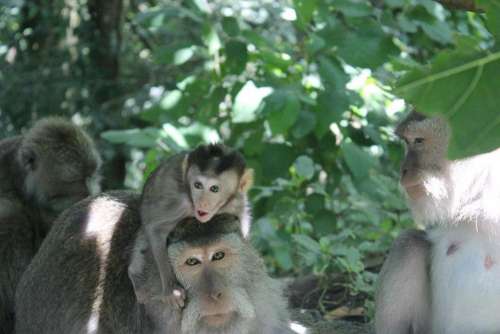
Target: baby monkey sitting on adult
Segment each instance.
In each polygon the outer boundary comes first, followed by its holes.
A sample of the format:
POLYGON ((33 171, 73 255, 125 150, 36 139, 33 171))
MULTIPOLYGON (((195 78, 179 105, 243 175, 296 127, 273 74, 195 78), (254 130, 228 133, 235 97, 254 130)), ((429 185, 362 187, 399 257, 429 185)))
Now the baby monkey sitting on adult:
MULTIPOLYGON (((125 191, 102 194, 79 203, 63 213, 21 280, 16 297, 16 334, 102 333, 153 334, 159 333, 184 334, 271 334, 292 333, 289 327, 289 316, 280 283, 267 275, 263 261, 248 241, 241 235, 239 218, 228 214, 214 216, 209 222, 201 224, 191 217, 180 222, 169 236, 168 252, 174 273, 186 291, 186 306, 181 310, 170 304, 151 298, 138 302, 127 270, 137 244, 147 241, 145 226, 141 225, 139 196, 125 191)), ((151 250, 147 248, 143 252, 144 266, 140 283, 151 287, 151 291, 160 291, 161 283, 160 276, 151 250)))
POLYGON ((152 294, 161 300, 179 308, 184 307, 185 291, 176 279, 169 261, 166 242, 171 232, 184 218, 194 217, 201 223, 205 223, 217 214, 228 213, 238 217, 241 224, 241 233, 247 237, 250 229, 250 213, 246 195, 253 182, 253 170, 248 168, 242 155, 234 149, 221 144, 210 145, 202 145, 191 151, 174 155, 165 161, 154 171, 145 184, 142 196, 140 209, 142 222, 144 226, 147 240, 137 245, 134 256, 129 268, 129 273, 139 300, 146 298, 152 294), (144 266, 144 259, 142 255, 145 248, 149 248, 152 252, 162 282, 161 293, 152 292, 148 287, 141 285, 144 266))

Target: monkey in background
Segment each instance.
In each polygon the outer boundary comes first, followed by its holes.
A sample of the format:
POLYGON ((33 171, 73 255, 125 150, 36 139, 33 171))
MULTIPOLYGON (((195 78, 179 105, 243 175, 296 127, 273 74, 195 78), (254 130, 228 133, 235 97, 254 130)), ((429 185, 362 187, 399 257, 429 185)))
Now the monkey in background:
POLYGON ((221 144, 201 145, 191 152, 184 152, 170 157, 157 168, 146 182, 142 195, 141 210, 141 218, 144 225, 147 238, 142 244, 137 245, 136 254, 129 268, 129 273, 139 300, 143 300, 150 292, 148 288, 141 285, 144 265, 142 254, 145 248, 149 246, 159 270, 162 284, 160 299, 179 308, 184 307, 185 291, 178 283, 168 259, 166 248, 166 241, 170 233, 183 218, 194 217, 203 224, 208 221, 217 214, 226 213, 236 215, 241 220, 241 231, 244 236, 248 236, 250 225, 250 216, 247 193, 253 182, 253 170, 246 167, 245 161, 241 154, 234 150, 221 144))
MULTIPOLYGON (((175 274, 186 288, 187 304, 183 310, 153 298, 147 298, 142 303, 137 302, 134 286, 128 276, 128 266, 135 256, 134 249, 148 238, 140 216, 140 197, 124 190, 101 194, 78 203, 61 215, 36 256, 23 276, 16 294, 16 334, 100 333, 131 334, 216 334, 279 334, 292 333, 288 327, 289 317, 282 289, 279 282, 270 278, 266 272, 263 262, 249 241, 242 237, 238 217, 229 214, 217 215, 202 225, 193 217, 182 220, 169 235, 168 254, 175 274)), ((153 291, 161 292, 161 280, 152 252, 148 247, 142 255, 144 266, 141 284, 151 286, 153 291)))
POLYGON ((21 276, 35 254, 57 215, 66 208, 99 189, 98 171, 100 163, 100 158, 90 137, 81 129, 68 121, 58 118, 47 118, 39 121, 24 135, 10 138, 0 141, 0 334, 12 334, 14 315, 14 298, 16 287, 21 276))
POLYGON ((450 133, 447 123, 439 117, 428 118, 413 111, 396 129, 396 134, 405 141, 407 153, 401 168, 401 184, 405 190, 409 206, 416 221, 427 227, 426 231, 409 230, 402 233, 395 242, 381 271, 376 294, 376 310, 375 321, 377 334, 407 333, 460 334, 487 334, 500 332, 500 280, 500 212, 497 207, 500 202, 500 149, 487 153, 460 160, 451 161, 446 158, 450 133))

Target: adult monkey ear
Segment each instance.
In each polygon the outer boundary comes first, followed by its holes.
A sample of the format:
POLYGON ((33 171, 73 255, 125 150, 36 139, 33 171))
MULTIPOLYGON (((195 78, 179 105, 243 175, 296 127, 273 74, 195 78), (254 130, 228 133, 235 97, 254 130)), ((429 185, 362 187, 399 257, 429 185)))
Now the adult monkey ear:
POLYGON ((239 187, 239 191, 243 193, 246 193, 252 187, 254 180, 254 170, 250 168, 246 168, 243 173, 243 174, 240 179, 239 187))
POLYGON ((28 147, 23 146, 20 150, 20 161, 23 168, 29 171, 32 171, 36 169, 36 154, 34 150, 30 147, 28 147))

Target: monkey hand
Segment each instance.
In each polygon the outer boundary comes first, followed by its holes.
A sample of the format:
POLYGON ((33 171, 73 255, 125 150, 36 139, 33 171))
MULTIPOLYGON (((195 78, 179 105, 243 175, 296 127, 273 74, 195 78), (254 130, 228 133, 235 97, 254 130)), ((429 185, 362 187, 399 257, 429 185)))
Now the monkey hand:
POLYGON ((166 289, 162 295, 162 296, 157 298, 161 300, 161 302, 166 303, 172 306, 177 309, 182 309, 185 305, 186 293, 184 289, 180 286, 177 283, 175 286, 169 289, 166 289))

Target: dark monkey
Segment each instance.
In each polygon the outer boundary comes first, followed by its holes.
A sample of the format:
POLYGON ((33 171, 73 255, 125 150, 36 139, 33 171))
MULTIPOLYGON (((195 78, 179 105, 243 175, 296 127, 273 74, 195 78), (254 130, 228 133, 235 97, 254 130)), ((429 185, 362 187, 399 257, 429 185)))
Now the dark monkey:
POLYGON ((97 173, 100 160, 92 141, 80 128, 67 121, 57 118, 48 118, 39 121, 24 135, 11 138, 0 141, 0 334, 13 333, 14 297, 16 287, 21 275, 34 255, 56 216, 63 210, 72 204, 82 199, 99 188, 97 173))
POLYGON ((150 247, 159 270, 162 284, 162 293, 155 296, 180 308, 184 305, 184 289, 178 284, 168 259, 168 255, 166 251, 166 241, 169 234, 182 219, 188 217, 194 217, 201 223, 207 222, 215 215, 219 213, 228 213, 238 216, 242 224, 241 229, 244 236, 248 235, 250 227, 250 215, 246 195, 253 182, 253 170, 246 167, 245 161, 241 154, 226 146, 219 144, 198 146, 195 150, 174 155, 160 165, 145 184, 142 196, 141 209, 141 217, 148 240, 137 248, 137 254, 130 266, 129 273, 140 301, 150 293, 140 285, 143 268, 143 261, 140 255, 145 247, 150 247))
MULTIPOLYGON (((170 234, 168 251, 174 272, 186 289, 187 303, 183 310, 153 298, 138 303, 133 285, 128 276, 128 267, 137 243, 143 243, 147 236, 141 223, 139 196, 125 191, 102 194, 79 203, 63 213, 22 278, 16 297, 16 334, 90 334, 94 333, 153 334, 159 333, 180 334, 275 334, 290 333, 288 313, 279 283, 268 276, 261 259, 248 241, 241 236, 240 223, 235 215, 218 215, 202 225, 193 218, 185 218, 170 234)), ((143 284, 151 286, 153 291, 161 292, 161 279, 151 251, 146 249, 144 255, 143 284)))
POLYGON ((497 207, 500 202, 500 149, 463 159, 451 161, 446 158, 450 132, 447 124, 443 119, 436 117, 429 118, 413 111, 397 128, 396 133, 405 141, 407 153, 401 169, 401 183, 406 193, 409 206, 416 221, 426 227, 426 231, 410 230, 405 232, 396 240, 382 269, 376 295, 376 326, 378 334, 429 334, 481 334, 500 333, 500 280, 500 250, 500 212, 497 207))

